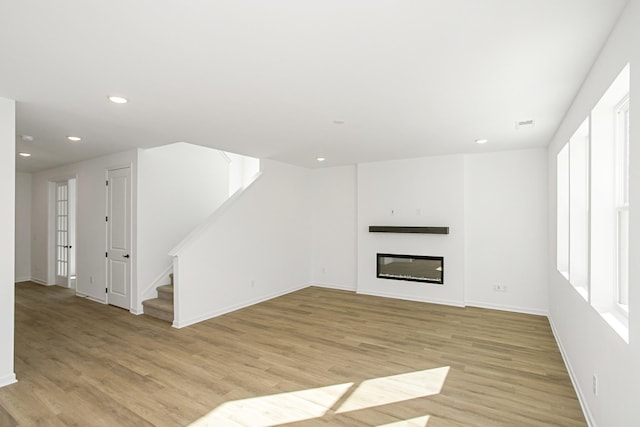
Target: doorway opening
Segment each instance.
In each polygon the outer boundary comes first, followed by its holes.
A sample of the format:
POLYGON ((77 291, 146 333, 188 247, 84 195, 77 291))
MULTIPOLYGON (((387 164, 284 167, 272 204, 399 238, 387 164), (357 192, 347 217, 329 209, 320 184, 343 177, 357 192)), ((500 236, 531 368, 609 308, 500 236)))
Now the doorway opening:
POLYGON ((59 179, 49 183, 50 214, 49 219, 49 251, 51 258, 48 270, 48 283, 68 288, 76 289, 76 238, 77 179, 73 177, 68 179, 59 179))

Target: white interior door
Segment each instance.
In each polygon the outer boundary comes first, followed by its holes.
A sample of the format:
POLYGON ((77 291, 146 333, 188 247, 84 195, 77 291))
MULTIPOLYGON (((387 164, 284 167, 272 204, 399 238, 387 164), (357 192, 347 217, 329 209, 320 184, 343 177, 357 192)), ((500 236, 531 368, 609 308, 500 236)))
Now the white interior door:
POLYGON ((55 281, 56 285, 69 287, 69 254, 71 247, 69 240, 69 194, 68 181, 57 182, 55 186, 55 281))
POLYGON ((106 254, 107 274, 107 303, 123 308, 130 309, 131 292, 130 288, 131 268, 130 247, 131 223, 130 188, 131 173, 129 168, 108 170, 107 189, 107 215, 106 219, 107 229, 107 250, 106 254))

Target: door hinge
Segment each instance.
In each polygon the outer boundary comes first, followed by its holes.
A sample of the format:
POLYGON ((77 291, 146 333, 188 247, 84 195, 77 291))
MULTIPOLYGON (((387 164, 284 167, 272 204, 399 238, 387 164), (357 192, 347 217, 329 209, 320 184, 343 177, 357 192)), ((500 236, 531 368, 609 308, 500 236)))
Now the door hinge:
POLYGON ((105 293, 108 293, 108 289, 107 286, 105 289, 105 293))
POLYGON ((109 184, 109 182, 107 179, 106 181, 106 186, 110 185, 109 184))
POLYGON ((105 216, 105 221, 108 222, 108 216, 105 216))
POLYGON ((105 252, 105 257, 108 257, 108 252, 105 252))

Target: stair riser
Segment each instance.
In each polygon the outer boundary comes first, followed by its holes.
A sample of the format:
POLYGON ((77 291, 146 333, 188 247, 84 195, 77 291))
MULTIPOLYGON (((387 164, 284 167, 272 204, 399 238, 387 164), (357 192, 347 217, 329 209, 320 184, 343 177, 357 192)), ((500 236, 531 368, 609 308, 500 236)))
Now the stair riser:
POLYGON ((158 297, 154 299, 143 301, 143 312, 147 315, 170 322, 174 320, 173 302, 174 298, 173 293, 173 284, 160 286, 156 289, 158 297))
POLYGON ((173 301, 173 294, 172 292, 168 292, 158 291, 158 298, 163 299, 161 300, 173 301))
POLYGON ((147 306, 145 307, 144 308, 144 314, 147 315, 163 320, 170 322, 173 322, 173 312, 168 312, 157 309, 152 307, 147 306))

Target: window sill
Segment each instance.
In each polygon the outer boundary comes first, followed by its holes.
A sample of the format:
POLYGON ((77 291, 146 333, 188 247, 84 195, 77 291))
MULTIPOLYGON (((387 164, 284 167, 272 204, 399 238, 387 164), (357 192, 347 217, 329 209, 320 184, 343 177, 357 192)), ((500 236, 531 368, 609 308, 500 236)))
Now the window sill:
POLYGON ((578 293, 580 295, 584 298, 585 302, 589 300, 589 297, 587 289, 583 287, 574 285, 572 284, 574 288, 578 293))
POLYGON ((611 312, 600 312, 600 314, 603 318, 622 339, 628 344, 629 342, 629 338, 628 321, 625 319, 621 319, 619 315, 611 312))

